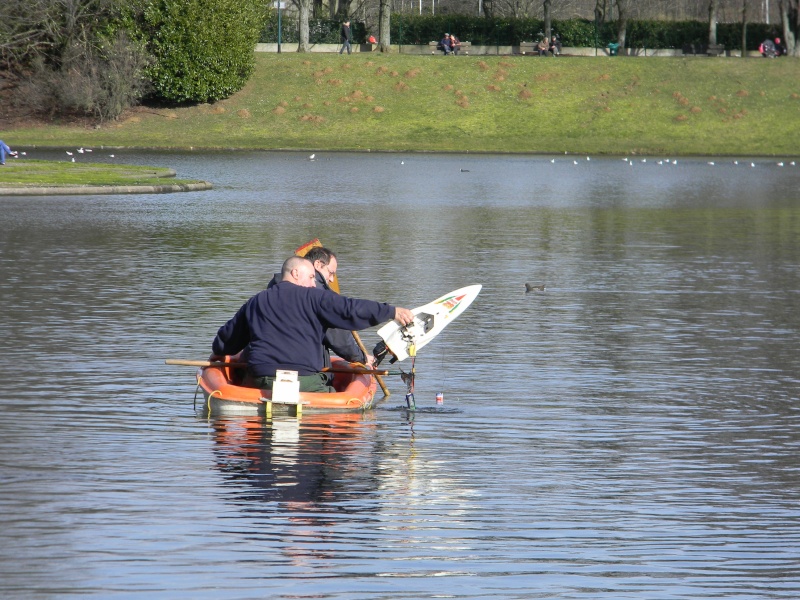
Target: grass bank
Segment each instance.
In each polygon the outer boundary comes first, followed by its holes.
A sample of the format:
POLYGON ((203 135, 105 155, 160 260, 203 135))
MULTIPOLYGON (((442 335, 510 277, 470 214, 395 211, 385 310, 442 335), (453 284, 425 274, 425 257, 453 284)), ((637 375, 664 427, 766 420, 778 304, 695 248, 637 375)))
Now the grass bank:
POLYGON ((196 189, 210 189, 210 183, 194 180, 175 179, 176 173, 173 169, 155 167, 90 163, 77 163, 20 159, 7 159, 6 165, 0 168, 0 195, 10 195, 34 191, 42 193, 118 193, 188 191, 196 189))
POLYGON ((137 108, 119 121, 98 128, 54 125, 21 127, 3 134, 10 146, 112 146, 123 147, 419 151, 436 151, 641 154, 800 155, 800 61, 796 59, 563 57, 557 59, 533 57, 461 57, 359 54, 341 56, 334 54, 256 54, 256 72, 244 90, 217 104, 174 108, 137 108))

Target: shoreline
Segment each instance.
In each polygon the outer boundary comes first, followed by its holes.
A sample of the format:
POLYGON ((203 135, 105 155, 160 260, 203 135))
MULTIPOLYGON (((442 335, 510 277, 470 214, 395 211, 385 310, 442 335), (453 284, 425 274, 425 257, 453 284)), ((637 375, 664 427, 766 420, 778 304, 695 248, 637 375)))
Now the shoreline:
MULTIPOLYGON (((588 154, 598 157, 614 158, 628 156, 638 156, 644 158, 656 158, 667 154, 685 159, 718 157, 723 158, 782 158, 795 159, 800 158, 800 147, 797 154, 787 153, 730 153, 726 152, 712 153, 684 153, 678 152, 646 153, 633 150, 626 153, 612 152, 587 152, 567 151, 563 152, 529 151, 477 150, 464 149, 459 151, 422 149, 417 150, 374 148, 327 148, 318 146, 302 148, 241 147, 197 146, 140 146, 94 146, 98 149, 107 150, 144 152, 149 151, 162 153, 179 152, 265 152, 288 153, 354 153, 399 154, 433 154, 480 155, 537 156, 545 157, 554 156, 584 156, 588 154)), ((34 150, 57 151, 72 147, 63 145, 18 145, 26 151, 34 150)))
POLYGON ((213 185, 209 182, 201 181, 201 182, 182 184, 150 185, 124 185, 96 186, 45 186, 39 185, 27 187, 0 187, 0 196, 42 196, 65 195, 107 195, 130 194, 155 194, 213 190, 213 185))

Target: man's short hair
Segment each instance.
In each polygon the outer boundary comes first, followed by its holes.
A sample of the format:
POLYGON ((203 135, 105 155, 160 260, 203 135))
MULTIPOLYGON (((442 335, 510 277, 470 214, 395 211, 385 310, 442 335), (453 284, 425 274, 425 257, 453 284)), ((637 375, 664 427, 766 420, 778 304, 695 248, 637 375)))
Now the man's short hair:
POLYGON ((321 246, 312 247, 306 254, 305 258, 311 261, 312 264, 319 260, 323 266, 327 266, 333 258, 336 258, 336 254, 329 249, 321 246))

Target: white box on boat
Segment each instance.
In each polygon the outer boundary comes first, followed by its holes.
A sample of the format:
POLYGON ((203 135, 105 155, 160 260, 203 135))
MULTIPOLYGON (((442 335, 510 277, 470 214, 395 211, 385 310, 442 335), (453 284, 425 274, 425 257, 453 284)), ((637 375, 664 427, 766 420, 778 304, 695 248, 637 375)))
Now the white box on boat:
POLYGON ((273 383, 272 392, 272 401, 276 403, 287 404, 298 404, 300 400, 299 395, 299 385, 298 374, 296 371, 284 370, 276 370, 276 378, 273 383))

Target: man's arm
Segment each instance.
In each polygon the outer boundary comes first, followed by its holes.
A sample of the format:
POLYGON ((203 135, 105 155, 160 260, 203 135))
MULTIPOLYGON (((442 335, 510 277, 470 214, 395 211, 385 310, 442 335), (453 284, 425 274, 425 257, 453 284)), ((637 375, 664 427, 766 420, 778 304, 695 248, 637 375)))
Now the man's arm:
POLYGON ((244 349, 250 341, 249 328, 245 314, 247 303, 239 309, 234 317, 221 327, 212 343, 212 353, 217 356, 233 355, 244 349))

